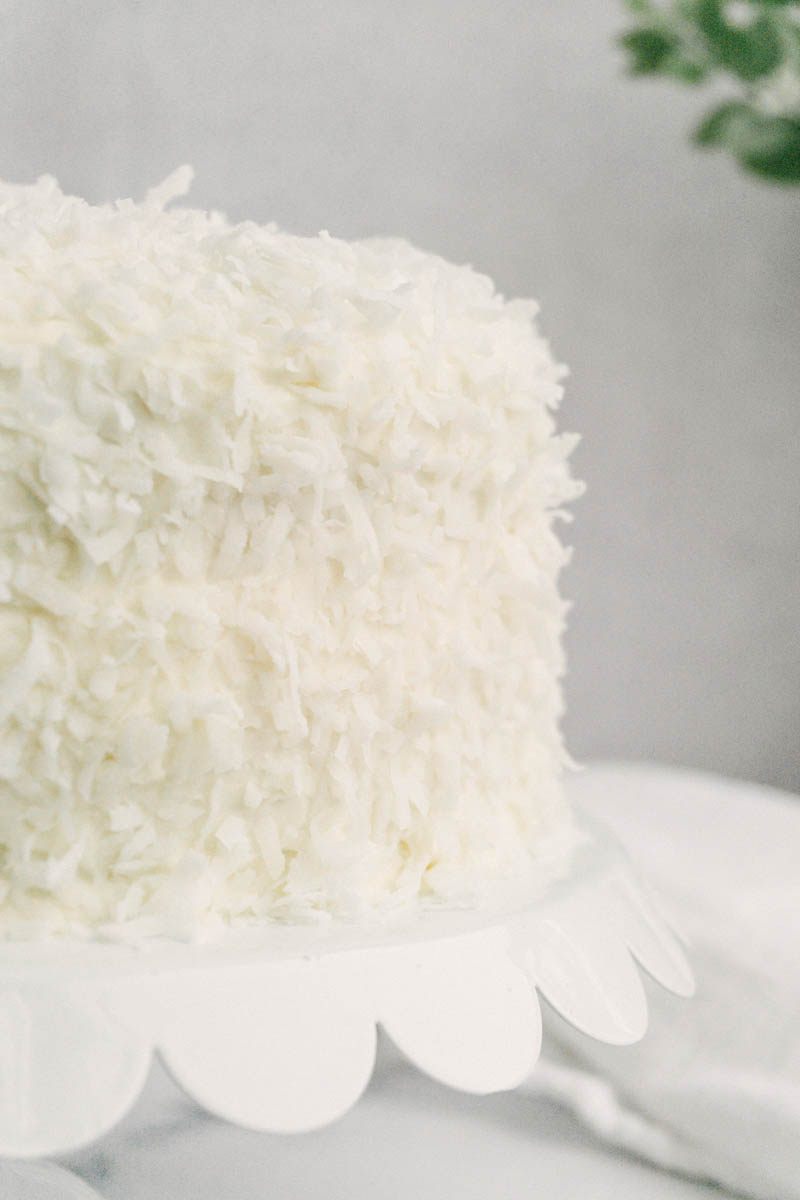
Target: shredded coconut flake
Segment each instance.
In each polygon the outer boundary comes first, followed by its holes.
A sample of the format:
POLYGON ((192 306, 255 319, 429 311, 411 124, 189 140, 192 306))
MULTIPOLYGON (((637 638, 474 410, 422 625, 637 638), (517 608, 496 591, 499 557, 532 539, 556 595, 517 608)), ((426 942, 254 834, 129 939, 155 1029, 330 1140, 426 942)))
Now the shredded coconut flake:
POLYGON ((555 586, 565 555, 553 522, 578 489, 565 462, 574 440, 554 431, 563 373, 534 325, 535 305, 502 300, 488 278, 391 239, 348 244, 327 235, 303 238, 167 203, 187 192, 193 172, 183 166, 137 204, 91 207, 44 178, 32 186, 0 186, 0 929, 134 926, 174 935, 231 920, 300 919, 331 912, 355 917, 405 903, 474 900, 491 880, 523 875, 546 882, 561 861, 572 830, 560 783, 565 757, 558 729, 564 607, 555 586))

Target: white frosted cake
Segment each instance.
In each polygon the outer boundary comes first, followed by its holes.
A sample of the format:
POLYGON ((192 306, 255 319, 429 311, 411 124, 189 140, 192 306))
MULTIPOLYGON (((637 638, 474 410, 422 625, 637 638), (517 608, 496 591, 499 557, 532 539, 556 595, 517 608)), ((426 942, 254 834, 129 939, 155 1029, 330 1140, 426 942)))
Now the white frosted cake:
POLYGON ((185 192, 192 174, 184 167, 144 201, 96 207, 62 193, 53 179, 0 191, 0 933, 135 929, 179 936, 240 921, 314 919, 319 913, 358 919, 421 905, 477 903, 498 880, 544 885, 563 869, 575 835, 562 784, 565 756, 560 734, 563 606, 556 579, 566 556, 553 524, 578 489, 565 463, 574 439, 554 432, 562 373, 535 325, 535 303, 503 300, 486 277, 392 239, 347 243, 325 234, 308 239, 166 203, 185 192))

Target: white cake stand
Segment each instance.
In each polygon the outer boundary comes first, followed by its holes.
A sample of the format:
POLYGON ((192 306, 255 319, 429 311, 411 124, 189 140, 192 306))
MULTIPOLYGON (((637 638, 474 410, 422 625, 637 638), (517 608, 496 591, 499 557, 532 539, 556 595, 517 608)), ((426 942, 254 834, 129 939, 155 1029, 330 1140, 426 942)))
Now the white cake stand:
POLYGON ((531 1072, 542 1046, 539 993, 577 1029, 605 1043, 628 1044, 641 1039, 647 1026, 646 998, 637 964, 671 992, 692 995, 693 976, 678 940, 611 835, 588 822, 569 874, 541 898, 500 910, 427 912, 401 925, 359 927, 341 924, 250 930, 203 947, 154 940, 142 945, 62 942, 0 945, 0 1157, 0 1195, 11 1200, 78 1200, 94 1195, 72 1175, 38 1160, 76 1148, 105 1133, 130 1108, 142 1089, 154 1051, 159 1053, 178 1084, 208 1111, 247 1128, 280 1132, 306 1131, 333 1121, 355 1103, 372 1075, 378 1023, 419 1068, 456 1089, 483 1094, 513 1088, 531 1072))

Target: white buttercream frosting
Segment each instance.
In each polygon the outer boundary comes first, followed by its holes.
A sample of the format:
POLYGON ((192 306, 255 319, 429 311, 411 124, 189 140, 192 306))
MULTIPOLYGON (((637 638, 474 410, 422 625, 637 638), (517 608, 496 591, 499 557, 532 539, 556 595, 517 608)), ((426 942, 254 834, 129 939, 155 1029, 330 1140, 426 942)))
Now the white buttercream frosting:
POLYGON ((554 432, 562 374, 535 325, 533 302, 505 302, 486 277, 394 240, 347 243, 325 234, 309 239, 166 203, 189 184, 184 170, 136 204, 94 207, 61 193, 54 180, 0 188, 0 930, 137 925, 162 932, 188 932, 210 919, 310 918, 319 912, 355 916, 423 900, 467 903, 498 878, 552 876, 570 839, 571 821, 560 783, 565 758, 560 735, 563 605, 556 580, 566 555, 553 529, 562 505, 579 491, 565 463, 574 439, 554 432))

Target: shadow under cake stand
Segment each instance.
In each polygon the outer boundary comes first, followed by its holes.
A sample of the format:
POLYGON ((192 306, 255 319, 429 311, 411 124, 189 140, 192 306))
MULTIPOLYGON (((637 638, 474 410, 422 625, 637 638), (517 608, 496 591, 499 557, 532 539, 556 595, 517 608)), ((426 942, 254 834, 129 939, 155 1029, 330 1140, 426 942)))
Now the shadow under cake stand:
POLYGON ((536 900, 490 911, 426 911, 400 926, 272 926, 234 933, 211 945, 192 945, 153 940, 134 945, 58 941, 0 944, 0 1194, 10 1200, 86 1200, 95 1195, 81 1180, 42 1159, 80 1147, 103 1134, 123 1116, 142 1090, 155 1051, 183 1090, 210 1112, 248 1129, 297 1133, 323 1126, 345 1113, 359 1098, 373 1071, 378 1023, 417 1067, 458 1090, 484 1094, 514 1088, 529 1075, 540 1053, 542 1028, 539 992, 570 1024, 599 1041, 622 1045, 640 1040, 647 1027, 647 1005, 639 967, 674 994, 690 996, 695 985, 682 946, 615 840, 606 830, 582 818, 582 840, 567 875, 536 900))

